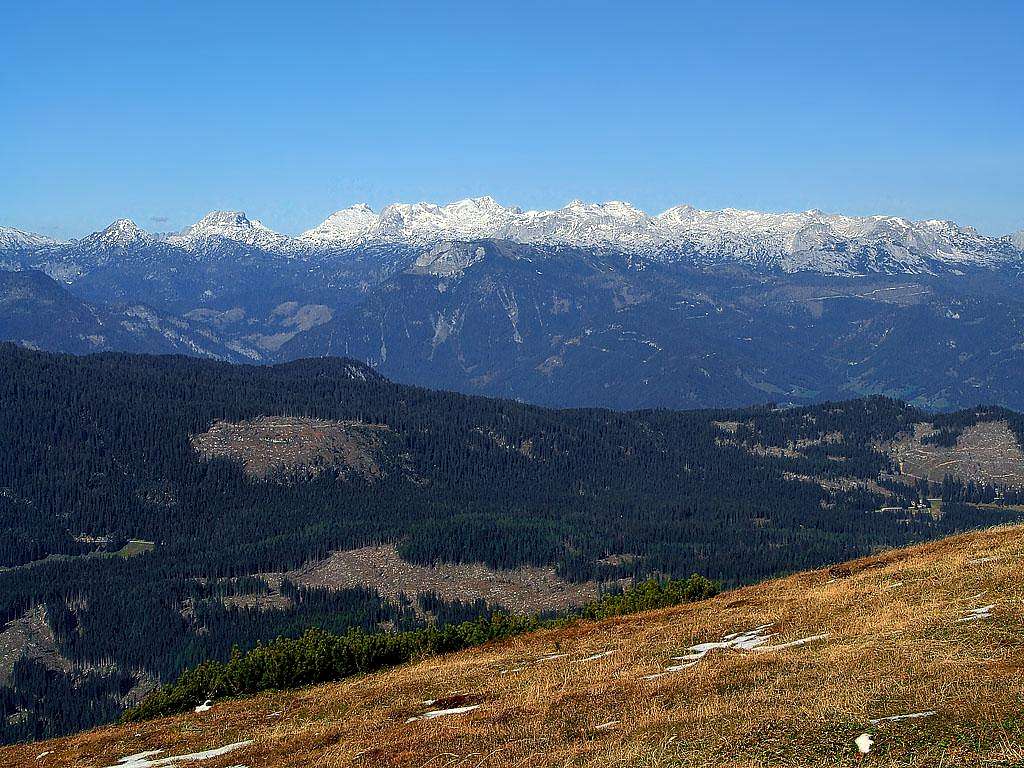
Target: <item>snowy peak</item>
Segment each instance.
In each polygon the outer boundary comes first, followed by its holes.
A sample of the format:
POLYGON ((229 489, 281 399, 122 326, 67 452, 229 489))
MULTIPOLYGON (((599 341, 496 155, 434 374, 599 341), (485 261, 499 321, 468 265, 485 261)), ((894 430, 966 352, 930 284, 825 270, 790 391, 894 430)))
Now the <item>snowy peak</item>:
POLYGON ((151 236, 136 225, 131 219, 123 218, 114 221, 104 229, 85 238, 79 242, 90 247, 109 248, 126 248, 146 244, 155 240, 151 236))
POLYGON ((487 195, 440 205, 427 202, 390 204, 377 213, 363 203, 335 212, 320 225, 293 239, 276 234, 239 212, 213 212, 171 242, 199 251, 212 238, 226 239, 281 252, 299 250, 308 255, 332 249, 372 245, 399 245, 428 248, 447 241, 505 240, 532 245, 608 249, 651 260, 688 262, 700 266, 734 263, 783 272, 812 271, 833 274, 857 274, 862 272, 925 273, 971 266, 992 267, 1023 260, 1020 241, 983 237, 972 228, 941 220, 912 221, 897 216, 846 216, 814 210, 789 213, 768 213, 741 209, 703 210, 683 204, 652 216, 623 200, 598 203, 575 200, 556 210, 526 210, 502 205, 487 195))
POLYGON ((28 232, 12 227, 0 226, 0 251, 18 251, 58 245, 61 241, 42 235, 28 232))
POLYGON ((299 240, 320 244, 328 244, 334 242, 358 242, 362 239, 374 228, 379 218, 367 204, 357 204, 336 212, 330 216, 320 225, 301 234, 299 240))
POLYGON ((182 232, 182 236, 196 235, 209 236, 214 235, 227 237, 242 232, 247 232, 254 229, 269 230, 257 221, 250 221, 244 212, 236 211, 212 211, 197 222, 182 232))
POLYGON ((204 250, 217 245, 219 241, 225 240, 232 241, 246 245, 270 250, 287 247, 290 239, 271 230, 257 220, 248 218, 244 212, 236 211, 212 211, 197 222, 184 230, 178 235, 168 237, 166 242, 191 250, 204 250))
POLYGON ((1014 247, 1015 247, 1019 250, 1024 251, 1024 229, 1023 229, 1010 236, 1010 241, 1014 247))

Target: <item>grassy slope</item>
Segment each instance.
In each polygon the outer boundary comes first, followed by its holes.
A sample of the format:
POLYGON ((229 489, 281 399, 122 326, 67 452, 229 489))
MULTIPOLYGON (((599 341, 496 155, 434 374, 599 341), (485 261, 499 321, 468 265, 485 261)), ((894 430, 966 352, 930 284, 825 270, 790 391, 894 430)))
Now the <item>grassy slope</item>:
POLYGON ((193 752, 253 738, 254 745, 194 765, 210 768, 228 766, 576 766, 829 766, 858 764, 854 738, 871 732, 877 745, 864 764, 883 766, 1007 766, 1024 764, 1024 526, 973 533, 733 591, 702 603, 540 633, 335 684, 218 703, 208 712, 107 728, 49 742, 0 749, 0 766, 106 766, 125 756, 149 749, 164 749, 162 756, 193 752), (716 651, 689 669, 646 681, 690 645, 771 622, 783 642, 828 631, 829 638, 798 647, 764 652, 716 651), (406 723, 427 709, 422 699, 441 699, 459 692, 482 706, 466 714, 406 723), (871 718, 935 709, 937 716, 871 726, 871 718), (991 620, 958 624, 964 610, 996 602, 991 620), (587 662, 583 658, 607 650, 616 652, 587 662), (558 652, 569 656, 543 661, 538 658, 558 652))

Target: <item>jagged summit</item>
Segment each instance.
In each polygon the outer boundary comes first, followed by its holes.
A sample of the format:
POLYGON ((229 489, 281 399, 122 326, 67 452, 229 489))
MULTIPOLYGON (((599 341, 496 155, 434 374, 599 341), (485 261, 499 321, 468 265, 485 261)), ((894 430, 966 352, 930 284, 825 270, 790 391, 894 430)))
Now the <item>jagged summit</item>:
POLYGON ((155 239, 140 228, 130 218, 119 218, 102 230, 78 241, 79 245, 93 247, 127 247, 147 243, 155 239))

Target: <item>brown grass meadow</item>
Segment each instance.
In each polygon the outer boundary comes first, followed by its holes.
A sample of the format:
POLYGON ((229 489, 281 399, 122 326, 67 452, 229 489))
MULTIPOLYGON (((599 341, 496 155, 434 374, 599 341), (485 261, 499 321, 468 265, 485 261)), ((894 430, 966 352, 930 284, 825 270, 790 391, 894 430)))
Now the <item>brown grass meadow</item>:
POLYGON ((1024 766, 1024 527, 1011 527, 973 533, 727 592, 711 600, 655 612, 546 631, 333 684, 215 703, 209 712, 110 727, 52 741, 0 749, 0 766, 105 768, 134 753, 159 749, 152 765, 195 765, 201 768, 303 766, 411 766, 415 768, 483 768, 487 766, 677 766, 685 768, 836 766, 1024 766), (768 624, 775 636, 759 650, 714 649, 687 669, 665 672, 691 646, 768 624), (252 742, 225 754, 195 762, 155 762, 239 742, 252 742), (433 709, 474 707, 462 713, 412 720, 433 709), (869 754, 859 755, 854 739, 867 732, 875 742, 869 754), (963 621, 970 610, 994 604, 989 617, 963 621), (876 719, 922 712, 931 715, 872 723, 876 719), (824 634, 828 636, 785 648, 773 647, 824 634))

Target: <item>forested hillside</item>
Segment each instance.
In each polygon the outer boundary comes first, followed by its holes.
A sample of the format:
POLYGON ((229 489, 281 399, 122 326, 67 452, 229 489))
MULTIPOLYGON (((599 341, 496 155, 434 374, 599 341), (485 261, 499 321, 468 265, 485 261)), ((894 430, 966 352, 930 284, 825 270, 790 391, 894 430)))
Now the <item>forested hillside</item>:
MULTIPOLYGON (((325 359, 268 367, 238 366, 191 358, 111 354, 83 357, 44 354, 6 345, 0 349, 0 614, 11 628, 34 621, 53 634, 51 650, 0 659, 0 702, 5 740, 39 736, 107 720, 153 685, 200 661, 313 626, 414 629, 429 620, 459 621, 489 610, 483 602, 459 603, 419 594, 413 584, 404 598, 388 600, 370 589, 315 587, 285 581, 271 589, 264 574, 286 572, 340 550, 390 542, 412 563, 477 562, 504 569, 551 565, 563 580, 606 582, 655 574, 685 576, 695 572, 731 585, 1017 517, 1014 487, 951 478, 944 486, 901 476, 886 446, 931 418, 903 404, 880 398, 786 410, 765 406, 736 411, 561 411, 396 385, 351 360, 325 359), (924 508, 922 497, 942 493, 945 502, 924 508)), ((990 409, 943 417, 936 440, 948 442, 978 421, 1001 421, 1019 438, 1022 420, 1014 413, 990 409)))

